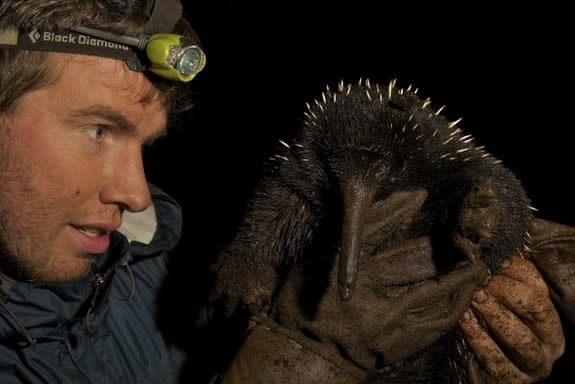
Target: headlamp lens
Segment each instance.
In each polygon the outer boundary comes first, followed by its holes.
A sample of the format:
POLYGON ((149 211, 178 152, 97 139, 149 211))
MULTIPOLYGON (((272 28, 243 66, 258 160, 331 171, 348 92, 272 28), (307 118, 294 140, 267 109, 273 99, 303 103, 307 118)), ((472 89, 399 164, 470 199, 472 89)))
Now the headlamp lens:
POLYGON ((176 67, 179 71, 184 77, 194 76, 202 70, 205 64, 205 59, 204 54, 200 48, 196 46, 189 46, 183 48, 177 63, 176 67))

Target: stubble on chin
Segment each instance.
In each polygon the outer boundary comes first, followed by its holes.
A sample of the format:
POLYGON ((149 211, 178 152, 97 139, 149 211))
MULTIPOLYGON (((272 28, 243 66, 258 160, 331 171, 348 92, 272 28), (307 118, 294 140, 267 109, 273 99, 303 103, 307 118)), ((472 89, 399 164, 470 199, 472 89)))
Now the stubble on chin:
POLYGON ((91 254, 87 254, 78 256, 79 260, 75 260, 74 263, 58 262, 49 262, 44 264, 40 267, 27 265, 20 260, 17 256, 12 255, 6 251, 5 247, 0 244, 0 272, 5 275, 19 282, 31 283, 41 285, 51 286, 84 278, 92 273, 95 262, 95 256, 91 254))

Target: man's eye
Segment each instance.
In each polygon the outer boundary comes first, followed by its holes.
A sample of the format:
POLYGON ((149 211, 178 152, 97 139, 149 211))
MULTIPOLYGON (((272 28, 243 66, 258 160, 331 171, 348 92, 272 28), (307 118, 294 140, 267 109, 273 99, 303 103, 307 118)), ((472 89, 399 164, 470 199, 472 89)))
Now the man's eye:
POLYGON ((107 129, 107 127, 100 125, 93 125, 85 128, 85 129, 87 133, 93 140, 97 141, 101 141, 106 133, 107 129))

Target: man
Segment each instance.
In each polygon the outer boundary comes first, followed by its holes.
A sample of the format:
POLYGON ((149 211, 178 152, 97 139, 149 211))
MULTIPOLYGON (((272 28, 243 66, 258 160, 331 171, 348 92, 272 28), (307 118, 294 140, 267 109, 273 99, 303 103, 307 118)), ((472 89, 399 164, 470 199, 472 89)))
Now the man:
MULTIPOLYGON (((167 257, 180 238, 181 221, 179 205, 156 187, 147 183, 142 160, 142 149, 166 133, 171 113, 190 105, 184 100, 186 85, 204 65, 204 58, 193 32, 181 18, 181 6, 178 0, 137 1, 103 0, 53 0, 47 1, 9 0, 0 5, 0 224, 0 383, 176 383, 183 358, 166 341, 157 323, 158 297, 167 273, 167 257), (159 32, 174 32, 165 39, 159 32), (130 226, 136 213, 138 226, 130 226)), ((490 344, 477 343, 485 362, 497 349, 490 344)), ((544 373, 562 352, 555 349, 543 362, 544 373)), ((562 339, 561 329, 553 328, 543 336, 554 335, 552 346, 562 339)), ((485 364, 488 373, 509 363, 485 364)), ((528 296, 531 291, 527 286, 517 293, 528 296)), ((539 341, 548 346, 548 336, 539 341)), ((510 346, 522 347, 511 340, 510 346)))
MULTIPOLYGON (((92 26, 130 36, 152 35, 159 32, 171 31, 193 37, 180 21, 178 0, 149 4, 149 11, 135 1, 55 1, 40 3, 36 1, 8 1, 0 6, 0 21, 4 46, 1 53, 1 103, 0 177, 3 185, 0 194, 0 235, 2 306, 0 318, 0 383, 155 383, 174 382, 177 378, 176 361, 156 326, 156 304, 158 292, 166 274, 166 253, 177 243, 181 225, 179 206, 163 193, 147 184, 142 161, 142 149, 166 133, 170 113, 178 106, 183 83, 138 70, 151 66, 163 69, 130 47, 73 31, 73 27, 92 26), (132 212, 143 212, 158 220, 157 228, 142 232, 148 236, 130 244, 119 231, 123 215, 132 212), (41 43, 46 51, 35 50, 41 43)), ((186 43, 194 47, 198 43, 192 40, 186 43)))

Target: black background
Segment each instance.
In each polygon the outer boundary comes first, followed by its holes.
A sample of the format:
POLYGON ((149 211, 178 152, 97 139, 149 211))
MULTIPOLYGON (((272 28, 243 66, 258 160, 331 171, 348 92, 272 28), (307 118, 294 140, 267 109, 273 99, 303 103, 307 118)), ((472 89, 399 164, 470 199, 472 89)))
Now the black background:
POLYGON ((422 97, 430 97, 435 108, 445 105, 444 114, 451 119, 463 118, 459 126, 473 135, 478 143, 501 159, 523 182, 540 216, 575 226, 575 205, 570 186, 574 122, 575 60, 572 55, 575 26, 566 10, 525 6, 511 10, 493 6, 442 9, 438 6, 423 8, 410 3, 402 6, 376 2, 348 1, 341 5, 332 2, 294 0, 290 1, 210 1, 185 4, 185 11, 201 38, 208 59, 206 68, 191 84, 197 106, 185 116, 185 122, 147 153, 148 177, 180 200, 190 220, 196 220, 200 211, 219 216, 223 224, 236 214, 259 173, 262 160, 270 155, 275 145, 303 113, 306 102, 316 98, 327 84, 333 85, 341 79, 351 82, 363 77, 382 82, 397 78, 399 86, 415 85, 422 97))
POLYGON ((288 133, 305 108, 305 103, 317 97, 327 84, 369 78, 374 82, 387 82, 396 77, 399 86, 414 85, 421 96, 430 97, 435 108, 445 105, 444 114, 452 120, 462 117, 461 128, 474 136, 476 142, 501 159, 522 181, 540 217, 575 225, 575 202, 571 188, 571 168, 573 152, 575 61, 572 57, 575 24, 566 9, 521 6, 503 9, 489 4, 442 7, 436 4, 423 7, 411 2, 400 4, 375 1, 271 1, 208 1, 185 4, 185 12, 202 41, 208 59, 206 69, 191 82, 196 106, 172 132, 146 153, 148 178, 179 200, 184 211, 184 237, 180 247, 185 255, 180 274, 200 291, 205 285, 205 270, 221 246, 231 235, 255 181, 260 174, 262 161, 271 154, 278 140, 288 133))

